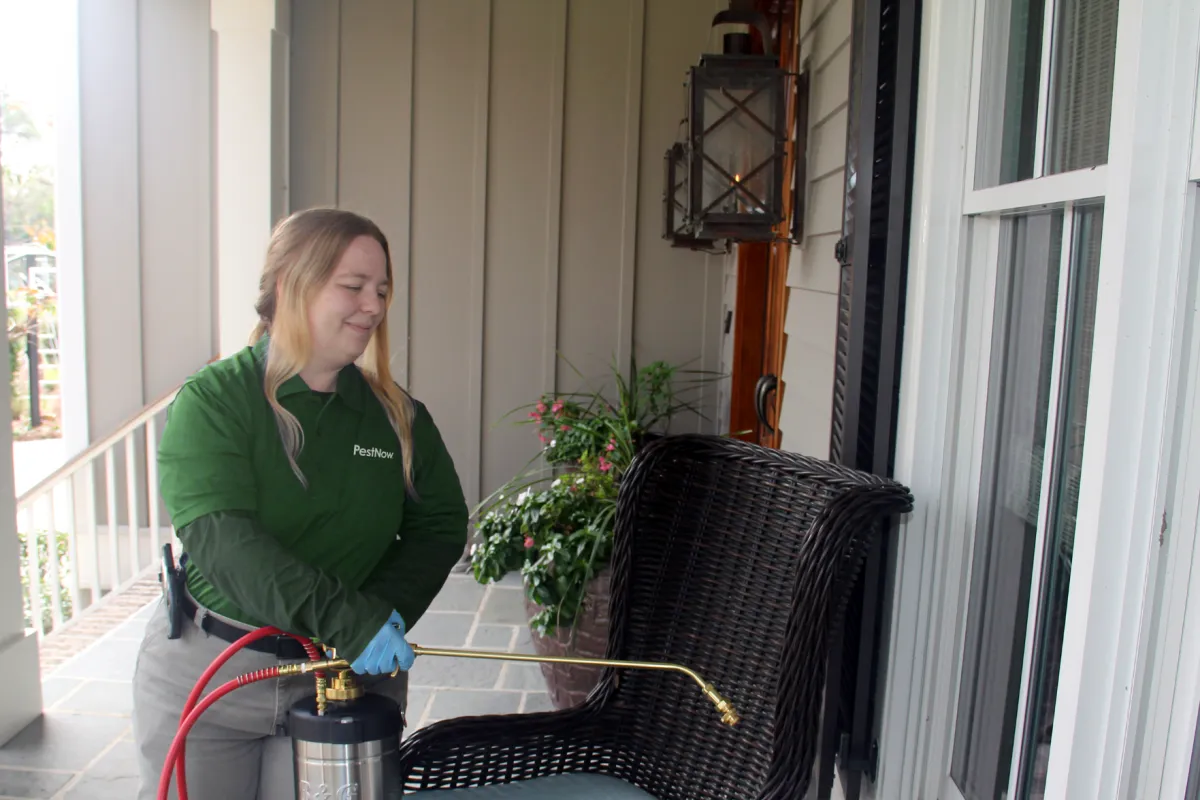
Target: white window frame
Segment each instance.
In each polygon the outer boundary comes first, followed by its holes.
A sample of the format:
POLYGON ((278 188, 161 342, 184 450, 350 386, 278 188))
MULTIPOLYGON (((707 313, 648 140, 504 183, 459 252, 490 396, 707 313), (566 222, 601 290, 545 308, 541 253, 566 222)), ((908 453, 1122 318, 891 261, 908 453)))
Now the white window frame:
POLYGON ((1187 216, 1193 221, 1185 248, 1191 281, 1191 312, 1178 318, 1185 347, 1174 367, 1179 408, 1169 423, 1169 473, 1165 488, 1168 523, 1151 568, 1155 576, 1153 600, 1147 604, 1137 685, 1145 686, 1143 733, 1125 755, 1120 796, 1182 798, 1188 783, 1200 704, 1200 469, 1200 325, 1195 306, 1200 280, 1200 187, 1190 187, 1187 216))
POLYGON ((1200 182, 1200 76, 1198 74, 1196 84, 1195 110, 1193 115, 1191 157, 1189 176, 1190 180, 1200 182))
MULTIPOLYGON (((978 61, 980 5, 950 0, 927 0, 924 11, 910 265, 895 475, 913 490, 917 506, 899 531, 883 703, 878 797, 940 797, 952 753, 971 549, 987 375, 970 373, 963 353, 977 353, 991 333, 991 291, 972 291, 972 281, 995 279, 966 269, 970 247, 981 247, 968 236, 968 215, 1103 196, 1106 201, 1080 505, 1046 797, 1091 799, 1141 796, 1128 786, 1135 757, 1160 732, 1140 722, 1154 719, 1150 679, 1190 688, 1193 700, 1200 696, 1200 675, 1162 673, 1145 644, 1158 616, 1151 610, 1161 586, 1175 587, 1153 568, 1167 495, 1167 463, 1177 389, 1174 376, 1181 352, 1188 272, 1183 246, 1196 224, 1189 212, 1197 190, 1178 191, 1184 178, 1197 176, 1197 75, 1200 68, 1200 7, 1191 0, 1122 0, 1118 25, 1112 124, 1108 167, 1034 179, 1023 185, 973 191, 975 73, 961 67, 978 61)), ((1185 782, 1196 712, 1172 720, 1178 731, 1162 748, 1161 761, 1141 771, 1178 777, 1181 752, 1185 782)), ((1188 606, 1188 631, 1200 629, 1200 607, 1188 606)), ((1193 572, 1182 586, 1200 583, 1193 572)))

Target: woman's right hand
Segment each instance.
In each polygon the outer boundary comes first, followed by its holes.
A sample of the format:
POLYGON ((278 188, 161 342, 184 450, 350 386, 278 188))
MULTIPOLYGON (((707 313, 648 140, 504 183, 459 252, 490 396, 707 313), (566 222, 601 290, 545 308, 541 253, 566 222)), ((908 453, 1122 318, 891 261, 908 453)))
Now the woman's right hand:
POLYGON ((410 669, 415 659, 415 654, 405 638, 405 624, 398 612, 393 611, 389 618, 375 635, 364 650, 351 664, 351 669, 358 674, 385 674, 393 672, 397 667, 404 672, 410 669))

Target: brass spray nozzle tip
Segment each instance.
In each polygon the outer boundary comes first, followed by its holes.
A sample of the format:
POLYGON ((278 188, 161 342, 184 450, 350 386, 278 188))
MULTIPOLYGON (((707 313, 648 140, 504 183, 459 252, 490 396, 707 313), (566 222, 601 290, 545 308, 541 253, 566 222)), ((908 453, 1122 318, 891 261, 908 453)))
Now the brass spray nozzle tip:
POLYGON ((711 684, 706 684, 703 688, 704 693, 716 707, 721 714, 723 723, 732 727, 737 725, 740 721, 740 717, 731 702, 718 693, 711 684))

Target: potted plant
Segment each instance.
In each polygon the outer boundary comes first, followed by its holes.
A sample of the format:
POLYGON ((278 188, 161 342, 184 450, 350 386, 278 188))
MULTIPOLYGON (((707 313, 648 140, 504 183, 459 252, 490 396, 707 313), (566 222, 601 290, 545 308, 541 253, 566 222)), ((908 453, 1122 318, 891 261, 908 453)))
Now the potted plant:
MULTIPOLYGON (((487 584, 517 570, 522 575, 528 621, 535 649, 541 655, 605 656, 608 635, 609 579, 617 496, 621 479, 641 447, 653 439, 670 433, 671 422, 684 411, 703 416, 687 395, 713 379, 712 373, 684 371, 659 360, 640 369, 633 365, 628 380, 613 368, 614 394, 611 403, 600 390, 545 396, 517 411, 528 411, 522 423, 534 426, 542 446, 531 465, 482 502, 474 512, 477 540, 470 553, 475 580, 487 584)), ((559 664, 541 664, 554 707, 573 707, 584 700, 599 678, 599 670, 559 664)))

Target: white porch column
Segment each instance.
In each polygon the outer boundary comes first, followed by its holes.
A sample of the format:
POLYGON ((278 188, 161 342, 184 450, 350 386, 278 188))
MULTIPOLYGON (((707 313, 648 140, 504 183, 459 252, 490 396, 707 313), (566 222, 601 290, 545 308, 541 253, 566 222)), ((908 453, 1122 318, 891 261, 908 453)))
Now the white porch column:
POLYGON ((217 261, 218 289, 217 314, 220 356, 227 356, 245 345, 257 319, 252 306, 257 295, 259 276, 271 228, 287 209, 286 177, 287 149, 287 58, 291 0, 211 0, 212 27, 215 34, 216 177, 217 261))
POLYGON ((215 349, 213 281, 211 42, 210 0, 183 0, 148 3, 135 0, 71 0, 64 21, 64 84, 59 115, 59 179, 55 187, 61 280, 60 343, 63 356, 64 431, 70 456, 106 435, 209 361, 215 349))
MULTIPOLYGON (((0 549, 0 662, 4 667, 7 681, 5 701, 0 704, 0 746, 8 742, 12 737, 40 715, 42 704, 39 658, 36 635, 25 631, 19 553, 17 543, 11 424, 0 425, 0 500, 0 542, 5 543, 0 549)), ((4 392, 5 398, 0 405, 5 420, 11 419, 11 392, 4 392)), ((0 230, 3 230, 3 204, 0 202, 0 230)), ((6 299, 0 299, 0 308, 6 309, 6 299)))

